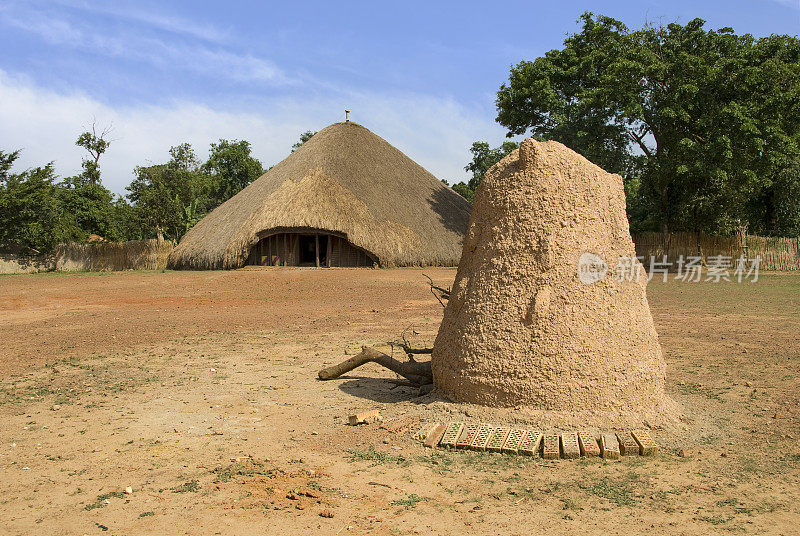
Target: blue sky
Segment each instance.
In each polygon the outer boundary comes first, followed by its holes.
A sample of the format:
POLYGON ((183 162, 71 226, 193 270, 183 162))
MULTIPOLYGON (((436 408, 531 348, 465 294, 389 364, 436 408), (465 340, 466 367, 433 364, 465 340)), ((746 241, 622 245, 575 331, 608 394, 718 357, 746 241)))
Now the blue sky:
POLYGON ((560 46, 566 34, 577 30, 576 19, 585 9, 615 17, 635 28, 647 21, 684 22, 700 16, 713 28, 727 26, 759 36, 775 33, 800 34, 800 0, 767 0, 689 1, 684 0, 503 2, 178 2, 126 1, 100 2, 69 0, 52 2, 0 0, 0 150, 23 149, 21 168, 55 160, 58 173, 68 175, 78 171, 82 154, 72 142, 94 118, 100 126, 112 125, 112 146, 101 163, 105 185, 122 194, 135 165, 166 161, 168 147, 188 140, 203 157, 210 143, 221 137, 250 140, 256 156, 269 166, 285 157, 301 132, 342 120, 344 108, 352 109, 352 118, 388 140, 437 176, 451 181, 465 179, 469 144, 478 138, 499 145, 506 132, 495 123, 494 96, 512 64, 560 46))

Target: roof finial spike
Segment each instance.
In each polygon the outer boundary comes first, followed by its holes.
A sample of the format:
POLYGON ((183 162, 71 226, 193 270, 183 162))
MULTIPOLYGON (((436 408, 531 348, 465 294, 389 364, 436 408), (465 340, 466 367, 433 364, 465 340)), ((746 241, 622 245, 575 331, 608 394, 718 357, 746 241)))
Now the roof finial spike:
POLYGON ((351 121, 349 120, 349 116, 350 110, 345 109, 347 110, 345 110, 346 118, 346 122, 347 122, 351 121))

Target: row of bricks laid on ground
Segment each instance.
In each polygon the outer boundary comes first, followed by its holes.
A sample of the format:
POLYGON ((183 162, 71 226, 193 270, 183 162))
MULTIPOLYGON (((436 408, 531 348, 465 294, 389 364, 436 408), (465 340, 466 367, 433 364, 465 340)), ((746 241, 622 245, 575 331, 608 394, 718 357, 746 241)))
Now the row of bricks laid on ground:
POLYGON ((450 422, 445 425, 440 423, 426 423, 418 430, 416 437, 427 447, 432 448, 436 447, 465 449, 528 455, 540 455, 546 459, 574 459, 583 456, 592 456, 615 459, 621 456, 653 455, 659 449, 647 430, 611 433, 605 432, 598 435, 588 432, 544 433, 540 431, 514 428, 507 426, 494 426, 483 423, 450 422))

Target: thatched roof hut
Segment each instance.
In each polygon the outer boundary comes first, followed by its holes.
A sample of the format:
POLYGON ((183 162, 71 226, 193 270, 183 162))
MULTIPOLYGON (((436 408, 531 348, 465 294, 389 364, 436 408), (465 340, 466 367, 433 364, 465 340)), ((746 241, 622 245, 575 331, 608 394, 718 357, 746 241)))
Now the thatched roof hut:
POLYGON ((337 266, 379 265, 384 266, 428 265, 457 265, 470 212, 468 202, 387 142, 364 127, 348 121, 331 125, 319 132, 288 157, 197 223, 184 237, 169 257, 168 266, 172 268, 203 269, 228 269, 250 264, 337 266))

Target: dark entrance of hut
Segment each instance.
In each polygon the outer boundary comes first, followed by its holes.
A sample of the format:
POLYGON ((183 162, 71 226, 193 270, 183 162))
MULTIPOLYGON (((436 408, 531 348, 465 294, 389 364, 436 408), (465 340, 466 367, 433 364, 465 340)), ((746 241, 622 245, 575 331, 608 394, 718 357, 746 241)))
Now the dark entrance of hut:
POLYGON ((316 235, 299 235, 299 266, 328 266, 327 254, 328 252, 328 234, 316 235))
POLYGON ((308 229, 310 230, 289 230, 277 232, 267 232, 252 248, 247 261, 247 265, 278 266, 337 267, 347 267, 372 266, 377 264, 377 260, 370 254, 364 250, 355 246, 348 241, 345 235, 328 231, 308 229))

